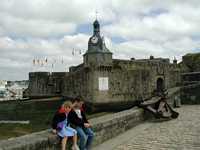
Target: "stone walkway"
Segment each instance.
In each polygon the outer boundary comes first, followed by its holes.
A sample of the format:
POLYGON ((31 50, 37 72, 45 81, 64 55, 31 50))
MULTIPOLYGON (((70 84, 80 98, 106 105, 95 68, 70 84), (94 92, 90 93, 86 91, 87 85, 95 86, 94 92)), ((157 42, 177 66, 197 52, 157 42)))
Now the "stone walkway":
POLYGON ((176 109, 180 114, 179 118, 174 120, 166 121, 154 121, 156 120, 148 121, 134 128, 112 139, 105 142, 97 147, 93 148, 93 150, 200 150, 200 105, 190 105, 186 106, 182 106, 181 108, 176 109))

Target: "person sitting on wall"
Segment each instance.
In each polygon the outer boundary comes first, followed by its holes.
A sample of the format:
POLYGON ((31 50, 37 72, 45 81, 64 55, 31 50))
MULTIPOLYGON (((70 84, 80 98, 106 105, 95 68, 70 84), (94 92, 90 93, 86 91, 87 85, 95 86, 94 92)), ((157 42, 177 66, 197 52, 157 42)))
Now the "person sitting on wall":
POLYGON ((53 132, 59 136, 61 140, 61 149, 64 150, 66 149, 66 144, 69 136, 73 138, 73 143, 72 150, 79 150, 79 148, 77 144, 77 131, 69 126, 68 117, 69 112, 71 111, 72 103, 68 101, 67 101, 63 103, 63 104, 60 108, 55 114, 53 118, 52 124, 53 132))
POLYGON ((72 104, 72 108, 77 107, 75 106, 79 104, 76 104, 80 102, 81 107, 80 110, 85 113, 86 111, 86 106, 84 101, 82 97, 83 96, 77 96, 76 98, 72 99, 71 100, 72 104))
POLYGON ((74 107, 70 112, 68 116, 69 118, 70 124, 72 124, 76 130, 77 132, 77 134, 80 140, 79 143, 80 150, 89 150, 91 149, 91 145, 93 141, 94 135, 94 133, 91 128, 91 124, 89 123, 87 119, 84 111, 82 110, 83 100, 76 98, 73 102, 74 107))

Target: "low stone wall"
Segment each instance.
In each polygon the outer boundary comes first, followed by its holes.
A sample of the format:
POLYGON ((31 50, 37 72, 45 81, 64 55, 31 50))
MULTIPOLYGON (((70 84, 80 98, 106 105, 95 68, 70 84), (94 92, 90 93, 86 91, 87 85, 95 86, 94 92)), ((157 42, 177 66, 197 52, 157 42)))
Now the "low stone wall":
POLYGON ((183 104, 200 104, 200 83, 196 84, 193 84, 185 86, 184 85, 181 89, 181 100, 183 104))
MULTIPOLYGON (((94 145, 100 144, 104 141, 109 139, 135 126, 145 120, 143 109, 133 108, 131 109, 119 112, 114 114, 110 114, 96 118, 90 120, 91 124, 93 125, 93 129, 95 132, 95 138, 94 145)), ((50 132, 50 130, 47 130, 39 132, 23 136, 6 140, 0 141, 0 150, 52 150, 59 149, 59 141, 57 137, 50 132)))
POLYGON ((32 100, 28 100, 6 101, 0 102, 0 120, 11 120, 15 121, 24 120, 30 120, 31 122, 31 123, 35 121, 36 120, 42 121, 42 123, 51 121, 53 116, 55 112, 63 102, 64 101, 60 98, 52 98, 50 99, 44 99, 32 100))

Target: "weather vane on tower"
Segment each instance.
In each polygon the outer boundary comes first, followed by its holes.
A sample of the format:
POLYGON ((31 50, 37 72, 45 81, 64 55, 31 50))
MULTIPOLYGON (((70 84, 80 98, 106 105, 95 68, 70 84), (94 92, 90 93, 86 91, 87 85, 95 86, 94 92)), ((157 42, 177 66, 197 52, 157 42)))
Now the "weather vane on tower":
POLYGON ((98 17, 98 13, 97 8, 95 12, 96 16, 96 21, 98 17))

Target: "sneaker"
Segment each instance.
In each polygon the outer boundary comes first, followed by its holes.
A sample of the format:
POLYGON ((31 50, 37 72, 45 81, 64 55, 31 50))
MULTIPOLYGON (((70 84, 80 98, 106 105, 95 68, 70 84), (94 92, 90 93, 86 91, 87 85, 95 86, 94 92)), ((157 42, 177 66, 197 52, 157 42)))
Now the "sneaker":
POLYGON ((72 150, 80 150, 77 144, 72 146, 72 150))

